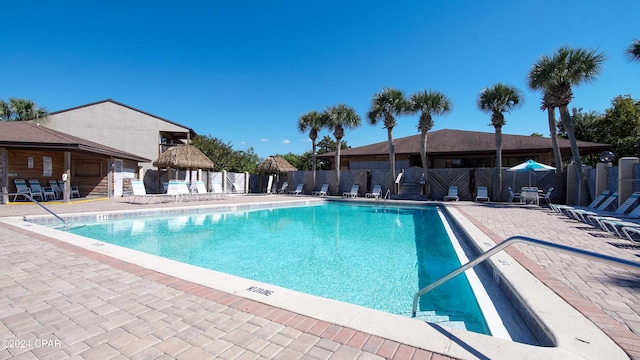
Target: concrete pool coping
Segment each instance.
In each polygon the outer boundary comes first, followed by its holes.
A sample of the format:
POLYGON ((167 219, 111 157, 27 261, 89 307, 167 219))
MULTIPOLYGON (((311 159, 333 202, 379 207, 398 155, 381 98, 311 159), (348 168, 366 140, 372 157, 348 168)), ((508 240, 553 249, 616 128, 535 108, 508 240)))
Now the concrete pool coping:
MULTIPOLYGON (((349 327, 417 347, 459 358, 477 358, 480 354, 489 358, 591 358, 623 358, 627 356, 604 333, 535 278, 508 255, 501 253, 495 256, 494 265, 501 270, 503 281, 517 284, 521 302, 531 308, 548 329, 558 346, 545 348, 515 343, 461 330, 445 329, 415 320, 300 293, 183 264, 92 240, 66 233, 52 232, 50 228, 23 222, 21 217, 2 220, 13 225, 99 253, 110 256, 179 278, 333 323, 349 327), (247 291, 252 287, 276 291, 270 297, 258 292, 247 291)), ((455 209, 449 207, 449 213, 469 235, 483 246, 494 242, 455 209)), ((293 203, 318 202, 308 199, 286 200, 293 203)), ((189 211, 194 207, 184 207, 179 209, 189 211)), ((121 211, 97 213, 121 213, 121 211)), ((398 205, 407 205, 405 200, 398 205)), ((424 201, 417 205, 426 205, 424 201)), ((73 217, 73 213, 64 217, 73 217)))

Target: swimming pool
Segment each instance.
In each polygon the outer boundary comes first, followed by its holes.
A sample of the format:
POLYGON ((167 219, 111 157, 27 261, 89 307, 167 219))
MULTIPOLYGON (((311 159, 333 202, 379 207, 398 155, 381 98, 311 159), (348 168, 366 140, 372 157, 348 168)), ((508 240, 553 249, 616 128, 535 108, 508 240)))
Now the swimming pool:
MULTIPOLYGON (((208 213, 119 220, 93 223, 70 231, 76 234, 179 261, 315 295, 351 303, 396 314, 409 315, 414 292, 460 265, 437 207, 395 207, 333 202, 320 205, 275 208, 228 212, 212 211, 208 213)), ((460 276, 421 299, 420 308, 426 320, 490 335, 488 328, 465 276, 460 276)))

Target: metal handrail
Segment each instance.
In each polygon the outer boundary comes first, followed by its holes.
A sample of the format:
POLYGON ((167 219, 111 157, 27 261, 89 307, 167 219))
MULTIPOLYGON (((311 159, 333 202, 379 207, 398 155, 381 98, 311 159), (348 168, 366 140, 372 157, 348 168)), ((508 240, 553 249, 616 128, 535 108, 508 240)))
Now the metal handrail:
POLYGON ((505 248, 515 243, 521 242, 566 253, 577 255, 581 257, 591 259, 613 265, 616 265, 640 271, 640 263, 614 257, 584 250, 567 246, 544 241, 524 236, 513 236, 496 245, 473 260, 465 264, 445 275, 436 281, 418 291, 415 295, 413 301, 412 317, 416 316, 419 298, 423 295, 448 281, 463 272, 481 263, 490 257, 501 251, 505 248))
MULTIPOLYGON (((51 214, 59 220, 64 224, 65 228, 69 228, 67 221, 62 218, 56 214, 51 210, 43 205, 39 202, 34 199, 30 194, 26 193, 8 193, 8 196, 13 195, 20 195, 24 196, 34 203, 38 205, 51 214)), ((15 197, 14 200, 15 202, 15 197)))

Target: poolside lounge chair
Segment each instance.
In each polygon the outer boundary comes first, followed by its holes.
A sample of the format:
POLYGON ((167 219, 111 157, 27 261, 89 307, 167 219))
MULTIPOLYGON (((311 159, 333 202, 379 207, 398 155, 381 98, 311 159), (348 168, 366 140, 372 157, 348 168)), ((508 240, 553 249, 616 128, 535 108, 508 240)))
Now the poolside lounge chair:
POLYGON ((324 183, 319 191, 314 191, 313 190, 312 195, 323 196, 327 196, 328 194, 329 184, 325 183, 324 183))
POLYGON ((187 185, 184 181, 171 180, 168 185, 167 194, 174 197, 175 202, 179 202, 190 199, 190 192, 187 185))
POLYGON ((16 188, 16 192, 14 196, 14 200, 13 201, 15 202, 18 196, 22 196, 25 200, 29 200, 29 199, 26 195, 32 196, 31 190, 30 189, 27 185, 24 179, 14 179, 14 181, 16 188))
POLYGON ((345 197, 358 197, 359 185, 352 185, 351 190, 348 192, 343 192, 342 196, 345 197))
POLYGON ((288 194, 299 195, 300 195, 304 192, 303 191, 304 184, 300 183, 302 184, 297 184, 296 188, 292 191, 288 191, 288 194))
POLYGON ((596 210, 590 211, 586 211, 580 212, 581 216, 593 224, 598 224, 601 228, 600 220, 617 220, 622 221, 621 218, 636 218, 640 217, 640 206, 635 206, 629 215, 625 215, 636 203, 640 198, 640 192, 636 192, 631 195, 627 199, 623 204, 613 212, 597 211, 596 210))
POLYGON ((568 215, 582 222, 588 223, 589 222, 586 218, 586 216, 591 215, 597 215, 598 213, 602 213, 611 207, 615 207, 614 201, 616 203, 619 193, 615 192, 612 194, 595 209, 574 208, 570 208, 566 209, 568 215))
POLYGON ((143 181, 139 180, 131 180, 132 191, 132 195, 129 200, 129 203, 147 203, 152 200, 155 202, 161 202, 164 200, 164 196, 161 194, 147 194, 145 186, 143 181))
POLYGON ((205 182, 201 181, 197 181, 192 185, 196 185, 194 187, 195 191, 193 195, 196 200, 207 200, 211 199, 215 196, 214 195, 206 190, 205 182))
POLYGON ((281 187, 281 188, 277 190, 277 193, 285 193, 283 192, 287 191, 288 186, 288 182, 284 181, 281 187))
POLYGON ((568 211, 568 209, 579 208, 590 209, 594 209, 604 201, 608 197, 610 193, 608 190, 605 190, 599 194, 588 206, 584 207, 573 206, 569 205, 565 205, 549 204, 551 209, 555 211, 556 213, 561 214, 568 211))
POLYGON ((214 182, 213 184, 212 182, 212 192, 214 195, 214 199, 222 199, 226 198, 226 194, 222 188, 222 184, 218 182, 214 182))
POLYGON ((382 186, 380 185, 374 185, 372 189, 371 193, 366 193, 365 196, 369 198, 373 198, 377 199, 382 196, 382 186))
POLYGON ((459 201, 458 191, 458 187, 456 186, 449 186, 448 191, 448 193, 445 197, 444 195, 443 201, 447 201, 452 200, 459 201))
POLYGON ((480 200, 485 200, 489 203, 490 199, 488 195, 488 188, 483 186, 479 186, 477 190, 476 202, 480 200))
POLYGON ((640 227, 633 227, 625 226, 621 228, 621 230, 626 237, 628 239, 633 242, 640 242, 640 239, 637 239, 633 237, 633 235, 640 236, 640 227))
POLYGON ((510 203, 511 203, 516 199, 520 200, 521 198, 521 193, 514 193, 512 188, 510 187, 508 187, 509 193, 510 193, 510 197, 508 201, 510 203))

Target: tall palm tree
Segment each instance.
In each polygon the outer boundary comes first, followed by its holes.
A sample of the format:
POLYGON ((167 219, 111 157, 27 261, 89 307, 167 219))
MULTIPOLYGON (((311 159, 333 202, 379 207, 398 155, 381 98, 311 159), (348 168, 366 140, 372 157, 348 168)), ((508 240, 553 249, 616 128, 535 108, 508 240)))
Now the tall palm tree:
MULTIPOLYGON (((572 86, 594 81, 601 71, 605 57, 603 53, 598 53, 594 50, 576 49, 569 47, 561 47, 551 56, 542 56, 533 66, 529 74, 529 88, 545 90, 546 94, 545 98, 548 105, 559 109, 561 121, 570 141, 573 160, 575 164, 576 175, 580 182, 582 191, 588 199, 589 195, 587 190, 586 177, 582 169, 582 163, 574 131, 574 126, 567 106, 573 98, 572 86)), ((575 194, 579 197, 575 203, 580 204, 581 194, 575 194)))
POLYGON ((502 128, 506 123, 504 113, 512 111, 521 105, 521 96, 519 92, 516 88, 499 83, 489 88, 482 90, 478 99, 478 107, 483 111, 491 114, 491 124, 495 129, 496 153, 496 173, 498 180, 497 188, 495 188, 494 195, 499 202, 501 200, 502 184, 502 173, 501 169, 502 165, 502 128))
POLYGON ((554 156, 554 160, 555 166, 560 172, 563 172, 563 168, 561 154, 559 148, 558 140, 557 135, 557 123, 555 113, 556 108, 550 104, 547 92, 545 91, 542 99, 541 110, 547 110, 548 119, 548 123, 554 156))
POLYGON ((431 90, 425 90, 416 93, 411 96, 409 100, 409 109, 413 112, 420 112, 419 122, 417 127, 421 134, 421 138, 420 152, 423 169, 424 179, 424 192, 428 199, 430 192, 430 188, 428 175, 427 146, 427 134, 434 127, 433 115, 444 115, 448 114, 453 106, 452 102, 447 96, 440 92, 431 90))
POLYGON ((8 103, 0 99, 0 119, 3 121, 31 121, 45 119, 48 115, 47 110, 43 107, 39 107, 34 101, 20 98, 10 98, 8 103))
POLYGON ((341 144, 345 128, 355 128, 361 126, 361 119, 354 109, 343 104, 337 104, 339 105, 332 106, 326 109, 325 113, 327 122, 327 127, 332 130, 336 141, 336 153, 335 158, 337 179, 339 190, 341 189, 340 178, 340 162, 341 144))
MULTIPOLYGON (((396 125, 395 116, 401 115, 407 113, 408 109, 408 103, 403 94, 400 90, 389 88, 384 88, 383 91, 375 95, 372 100, 372 104, 367 116, 371 125, 376 125, 380 119, 383 121, 384 126, 387 130, 389 149, 389 158, 392 176, 395 178, 396 174, 395 163, 395 151, 393 141, 393 129, 396 125)), ((395 186, 393 191, 396 191, 395 186)))
POLYGON ((635 39, 632 43, 626 50, 625 53, 630 60, 640 62, 640 40, 635 39))
POLYGON ((316 141, 318 136, 318 132, 323 128, 327 126, 327 116, 323 114, 316 111, 311 111, 299 117, 298 126, 299 131, 303 133, 309 130, 309 137, 312 143, 312 178, 313 176, 312 185, 313 189, 315 189, 316 181, 316 141))

